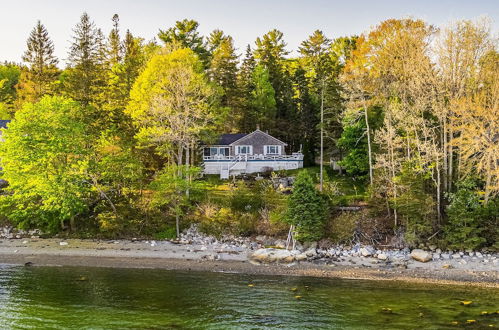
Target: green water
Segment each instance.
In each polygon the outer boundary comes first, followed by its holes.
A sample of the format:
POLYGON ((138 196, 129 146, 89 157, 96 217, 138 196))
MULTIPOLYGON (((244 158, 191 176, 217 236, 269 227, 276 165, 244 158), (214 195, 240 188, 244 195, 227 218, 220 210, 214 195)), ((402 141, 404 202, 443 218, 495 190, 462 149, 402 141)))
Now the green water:
POLYGON ((498 328, 499 315, 481 316, 482 311, 495 312, 499 307, 499 290, 448 286, 433 286, 409 285, 401 283, 271 276, 257 276, 234 274, 188 272, 142 269, 77 268, 73 267, 27 267, 0 265, 0 328, 85 329, 260 329, 269 328, 292 329, 415 329, 498 328), (461 300, 474 301, 470 306, 459 305, 461 300), (469 319, 477 320, 475 324, 464 324, 469 319), (459 325, 452 325, 451 321, 458 321, 459 325))

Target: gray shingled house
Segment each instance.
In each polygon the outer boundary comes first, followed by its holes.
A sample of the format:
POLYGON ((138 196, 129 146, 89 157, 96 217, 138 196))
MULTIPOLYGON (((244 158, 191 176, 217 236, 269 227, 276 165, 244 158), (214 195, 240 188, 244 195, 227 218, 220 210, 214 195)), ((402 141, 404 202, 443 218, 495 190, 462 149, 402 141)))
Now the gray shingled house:
POLYGON ((295 169, 303 167, 303 155, 299 152, 292 153, 291 155, 287 155, 285 151, 287 144, 272 136, 258 129, 250 134, 222 134, 215 144, 205 146, 203 152, 203 165, 205 174, 219 174, 221 178, 225 179, 232 175, 263 172, 271 170, 295 169))

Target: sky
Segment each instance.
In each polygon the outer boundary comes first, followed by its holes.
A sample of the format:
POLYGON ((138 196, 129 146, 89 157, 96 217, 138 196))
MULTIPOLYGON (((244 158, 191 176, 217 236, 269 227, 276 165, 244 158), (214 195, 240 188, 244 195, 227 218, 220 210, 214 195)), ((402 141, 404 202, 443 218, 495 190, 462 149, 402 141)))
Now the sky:
POLYGON ((206 35, 215 29, 220 29, 234 37, 239 53, 243 53, 247 44, 253 45, 256 38, 275 28, 282 31, 289 50, 296 50, 301 42, 317 29, 321 30, 330 38, 359 34, 366 31, 388 18, 420 18, 439 27, 459 19, 471 19, 485 15, 490 17, 493 23, 493 32, 497 35, 499 24, 499 0, 353 0, 349 1, 321 0, 150 0, 131 1, 127 0, 0 0, 0 61, 9 61, 20 62, 30 32, 39 19, 46 26, 55 45, 56 53, 62 64, 65 63, 73 28, 77 24, 82 13, 86 11, 95 23, 107 35, 111 27, 111 18, 116 12, 120 17, 121 31, 128 29, 136 36, 149 40, 153 39, 160 29, 166 29, 174 25, 175 21, 186 18, 198 20, 200 33, 206 35))

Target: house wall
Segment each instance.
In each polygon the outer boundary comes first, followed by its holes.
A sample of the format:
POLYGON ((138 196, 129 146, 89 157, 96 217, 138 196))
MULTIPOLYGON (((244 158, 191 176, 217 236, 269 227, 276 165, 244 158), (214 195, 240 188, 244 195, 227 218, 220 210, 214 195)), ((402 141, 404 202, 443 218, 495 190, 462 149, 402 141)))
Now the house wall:
POLYGON ((235 146, 240 145, 249 145, 253 146, 253 154, 256 155, 260 154, 264 155, 264 145, 277 145, 281 146, 280 151, 280 155, 285 155, 285 146, 286 144, 262 132, 257 131, 248 135, 233 143, 231 150, 231 155, 234 155, 235 150, 235 146))

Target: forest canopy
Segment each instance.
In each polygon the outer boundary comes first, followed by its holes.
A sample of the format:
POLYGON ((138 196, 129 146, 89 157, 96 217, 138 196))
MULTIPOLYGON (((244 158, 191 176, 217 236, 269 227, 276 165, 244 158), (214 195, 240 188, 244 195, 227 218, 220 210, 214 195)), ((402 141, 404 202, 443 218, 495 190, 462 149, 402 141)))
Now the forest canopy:
MULTIPOLYGON (((325 163, 342 171, 330 174, 360 182, 366 192, 363 202, 368 206, 370 219, 379 219, 390 234, 413 246, 435 238, 442 244, 459 248, 498 247, 499 187, 499 63, 498 42, 487 19, 463 20, 439 28, 417 18, 387 19, 359 36, 328 37, 321 30, 313 31, 293 54, 280 30, 273 29, 242 50, 235 49, 234 37, 218 29, 206 36, 200 33, 198 22, 184 18, 171 27, 161 27, 156 40, 147 41, 129 31, 120 31, 119 15, 113 15, 107 35, 84 13, 73 32, 66 64, 54 55, 55 46, 46 27, 39 20, 29 35, 22 63, 0 64, 0 119, 13 119, 4 131, 0 151, 2 178, 9 183, 0 197, 1 214, 17 225, 56 231, 82 228, 110 236, 134 233, 171 235, 173 218, 178 235, 180 219, 217 219, 211 229, 234 230, 240 234, 255 234, 261 227, 272 219, 300 227, 298 215, 289 213, 304 207, 301 201, 312 195, 318 207, 307 222, 321 227, 306 229, 314 239, 327 237, 327 221, 335 221, 334 207, 326 207, 323 202, 338 203, 337 195, 313 191, 316 178, 299 176, 306 183, 305 196, 293 196, 290 202, 265 188, 237 184, 227 202, 208 212, 213 203, 206 179, 200 181, 200 143, 213 140, 220 133, 248 133, 259 127, 288 144, 289 152, 302 151, 306 168, 318 164, 321 128, 324 133, 325 163), (244 194, 253 196, 253 211, 236 206, 244 194)), ((332 177, 327 187, 335 191, 332 177)))

